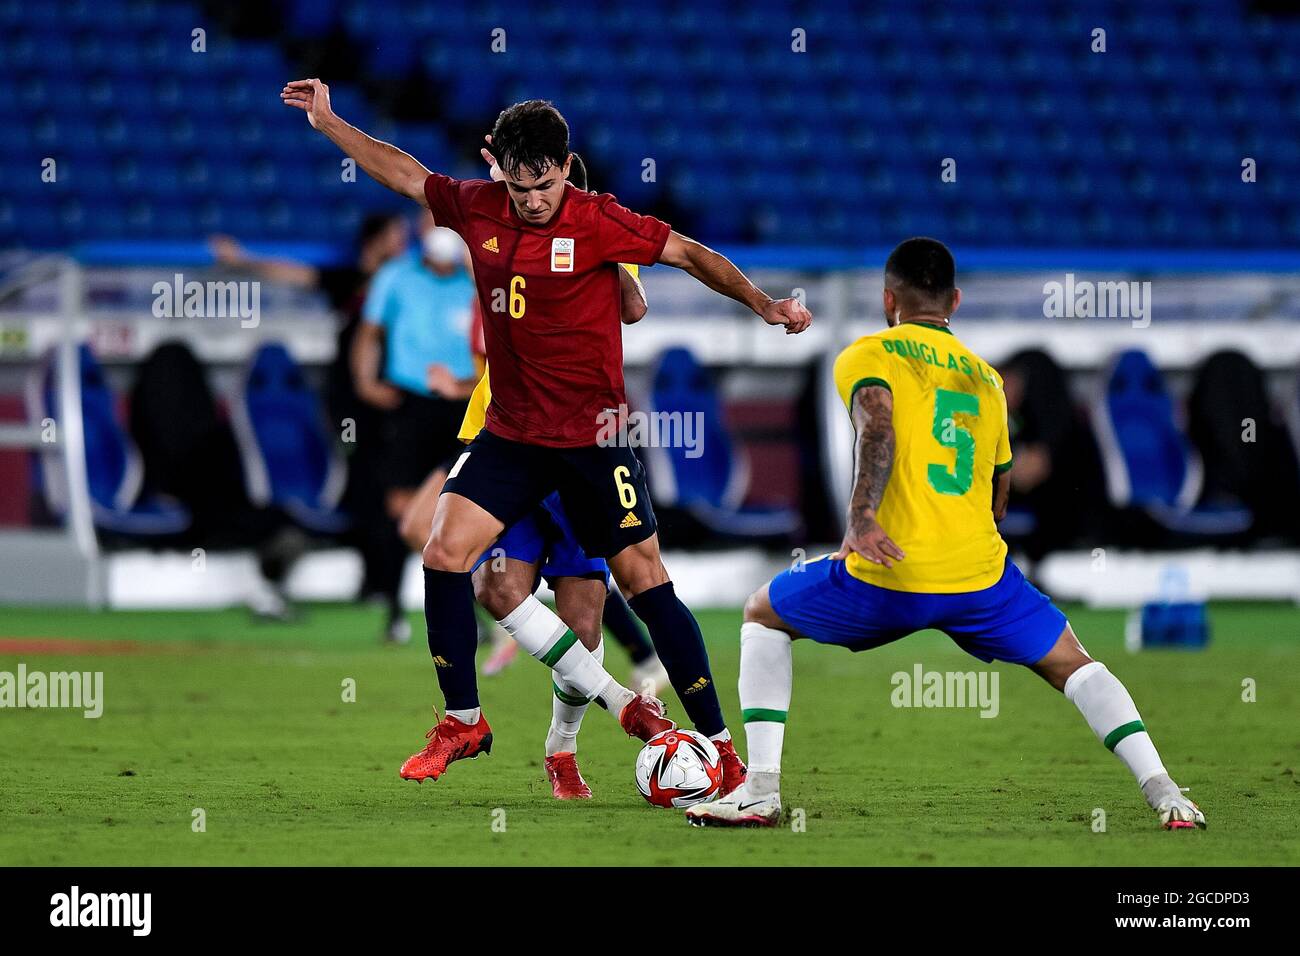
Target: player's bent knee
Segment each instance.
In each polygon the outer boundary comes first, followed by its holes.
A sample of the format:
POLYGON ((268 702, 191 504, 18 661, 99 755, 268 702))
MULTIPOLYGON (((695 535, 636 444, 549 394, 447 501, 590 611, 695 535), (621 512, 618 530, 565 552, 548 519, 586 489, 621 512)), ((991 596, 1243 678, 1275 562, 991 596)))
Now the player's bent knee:
POLYGON ((650 589, 669 582, 670 578, 658 552, 657 537, 653 537, 644 542, 630 546, 607 560, 621 591, 629 599, 650 589))
POLYGON ((743 618, 746 623, 756 623, 776 629, 785 629, 785 625, 771 607, 767 584, 749 595, 744 607, 743 618))
POLYGON ((435 534, 426 542, 422 551, 422 559, 425 567, 435 570, 458 572, 467 572, 471 570, 474 562, 474 557, 466 547, 458 547, 445 541, 435 534))

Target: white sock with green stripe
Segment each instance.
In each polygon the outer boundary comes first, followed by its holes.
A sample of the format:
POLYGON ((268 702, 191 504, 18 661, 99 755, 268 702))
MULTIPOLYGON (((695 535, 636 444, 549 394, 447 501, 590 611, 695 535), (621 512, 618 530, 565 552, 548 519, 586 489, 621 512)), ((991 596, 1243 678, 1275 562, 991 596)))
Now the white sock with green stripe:
POLYGON ((747 739, 748 772, 746 790, 755 797, 778 792, 785 725, 792 693, 792 641, 788 633, 753 622, 744 622, 741 628, 739 695, 747 739))
POLYGON ((1096 735, 1133 773, 1141 788, 1151 779, 1166 772, 1158 753, 1145 728, 1134 702, 1122 683, 1101 662, 1093 661, 1076 670, 1067 680, 1064 687, 1065 696, 1076 705, 1096 735))
POLYGON ((499 623, 520 645, 525 651, 545 664, 578 696, 591 700, 599 698, 616 720, 623 708, 637 696, 616 681, 578 640, 576 636, 552 610, 530 595, 499 623))
MULTIPOLYGON (((559 675, 553 673, 553 717, 547 736, 545 746, 546 757, 563 752, 577 753, 577 736, 584 716, 590 701, 559 675)), ((595 650, 590 651, 593 658, 603 666, 604 647, 603 639, 595 650)))

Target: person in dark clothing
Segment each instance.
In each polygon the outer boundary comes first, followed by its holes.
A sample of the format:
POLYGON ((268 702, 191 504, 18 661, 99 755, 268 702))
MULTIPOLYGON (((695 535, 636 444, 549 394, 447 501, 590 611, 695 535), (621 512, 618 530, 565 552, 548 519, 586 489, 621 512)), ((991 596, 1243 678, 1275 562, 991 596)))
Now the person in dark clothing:
POLYGON ((175 497, 191 511, 192 523, 176 544, 185 548, 225 549, 248 548, 256 550, 263 578, 269 586, 249 596, 250 608, 261 617, 280 620, 292 616, 282 586, 293 562, 304 550, 305 538, 278 508, 257 506, 248 497, 239 450, 228 420, 221 413, 208 386, 202 365, 184 343, 173 341, 160 344, 142 363, 131 393, 130 429, 144 463, 146 484, 153 490, 175 497))
POLYGON ((1018 542, 1034 560, 1070 544, 1083 532, 1088 516, 1097 514, 1096 483, 1087 479, 1097 468, 1089 437, 1077 418, 1062 368, 1046 353, 1037 349, 1018 353, 1000 366, 1008 408, 1009 433, 1015 454, 1011 470, 1012 505, 1028 509, 1034 515, 1034 527, 1018 542))
POLYGON ((1202 457, 1205 478, 1200 501, 1206 505, 1245 506, 1253 513, 1251 539, 1280 538, 1292 543, 1300 539, 1300 513, 1292 503, 1300 481, 1300 470, 1285 427, 1278 421, 1268 397, 1263 372, 1243 353, 1223 350, 1208 357, 1197 372, 1188 404, 1189 436, 1202 457))
POLYGON ((330 419, 345 439, 344 448, 348 464, 348 482, 341 505, 354 519, 347 541, 361 552, 364 570, 360 597, 382 599, 387 609, 384 637, 399 641, 409 635, 409 624, 400 612, 399 591, 407 550, 384 510, 384 484, 382 480, 383 430, 381 412, 358 395, 349 362, 370 280, 380 267, 407 251, 410 240, 410 223, 399 213, 375 213, 364 218, 356 239, 355 261, 331 267, 317 267, 289 260, 255 257, 228 236, 214 236, 210 241, 214 256, 222 265, 251 272, 267 280, 322 291, 339 319, 335 357, 327 373, 325 400, 330 419))

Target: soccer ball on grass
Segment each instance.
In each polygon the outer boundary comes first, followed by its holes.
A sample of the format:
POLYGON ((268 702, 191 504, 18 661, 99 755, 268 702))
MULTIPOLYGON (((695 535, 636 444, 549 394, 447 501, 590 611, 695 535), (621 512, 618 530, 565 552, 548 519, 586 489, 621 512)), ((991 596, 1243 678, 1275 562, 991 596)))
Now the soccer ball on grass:
POLYGON ((713 799, 718 793, 722 780, 722 769, 717 749, 709 739, 691 730, 671 729, 650 738, 638 756, 635 769, 636 784, 643 797, 653 806, 682 808, 713 799))

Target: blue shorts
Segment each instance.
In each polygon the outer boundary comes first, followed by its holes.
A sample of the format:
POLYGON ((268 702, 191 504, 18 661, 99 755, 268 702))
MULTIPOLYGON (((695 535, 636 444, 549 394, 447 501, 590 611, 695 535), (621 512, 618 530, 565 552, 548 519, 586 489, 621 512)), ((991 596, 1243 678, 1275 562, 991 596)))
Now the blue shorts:
POLYGON ((808 562, 798 571, 791 569, 776 576, 769 585, 770 605, 781 619, 803 635, 820 643, 842 645, 854 651, 866 650, 895 641, 917 631, 932 628, 945 632, 965 651, 986 662, 997 660, 1030 666, 1047 655, 1066 626, 1066 616, 1028 582, 1009 558, 1000 581, 987 589, 962 593, 917 593, 892 590, 869 584, 849 574, 842 560, 826 559, 808 562))
POLYGON ((557 493, 552 493, 530 514, 505 530, 495 544, 479 558, 474 567, 474 571, 485 562, 499 555, 528 563, 534 563, 545 560, 540 573, 549 580, 559 577, 600 575, 608 579, 608 565, 604 559, 588 557, 579 544, 557 493))

